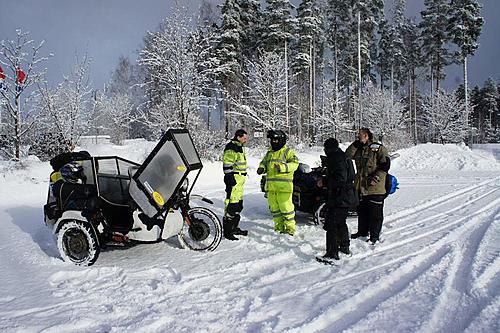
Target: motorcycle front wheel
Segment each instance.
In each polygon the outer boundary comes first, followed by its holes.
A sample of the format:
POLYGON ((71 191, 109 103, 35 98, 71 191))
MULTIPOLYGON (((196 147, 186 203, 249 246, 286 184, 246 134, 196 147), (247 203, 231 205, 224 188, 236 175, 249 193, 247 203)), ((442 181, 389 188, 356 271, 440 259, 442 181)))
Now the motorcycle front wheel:
POLYGON ((189 224, 185 221, 181 230, 178 235, 178 239, 182 246, 197 251, 212 251, 216 249, 222 238, 222 225, 218 217, 210 210, 204 207, 193 207, 188 210, 186 219, 188 218, 190 222, 189 224))

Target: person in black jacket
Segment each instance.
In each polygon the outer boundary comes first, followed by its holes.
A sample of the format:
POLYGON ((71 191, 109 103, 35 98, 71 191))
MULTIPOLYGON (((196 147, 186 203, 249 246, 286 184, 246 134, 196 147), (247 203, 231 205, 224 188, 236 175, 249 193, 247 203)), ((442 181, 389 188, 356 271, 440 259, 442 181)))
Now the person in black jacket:
POLYGON ((326 231, 326 253, 322 258, 325 260, 339 260, 339 251, 345 254, 350 254, 349 246, 350 244, 350 239, 346 221, 348 213, 348 209, 357 205, 358 200, 354 185, 355 174, 352 162, 339 147, 338 141, 333 138, 328 138, 324 144, 324 149, 326 154, 327 180, 328 195, 327 200, 327 211, 324 228, 326 231))

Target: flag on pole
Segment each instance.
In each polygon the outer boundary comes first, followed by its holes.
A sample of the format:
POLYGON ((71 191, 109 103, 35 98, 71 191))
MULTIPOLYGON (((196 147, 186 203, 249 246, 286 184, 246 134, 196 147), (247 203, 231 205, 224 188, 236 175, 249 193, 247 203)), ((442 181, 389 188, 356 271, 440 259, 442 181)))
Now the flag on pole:
POLYGON ((16 79, 16 84, 21 85, 23 84, 25 79, 26 75, 23 70, 19 67, 18 67, 16 71, 17 78, 16 79))

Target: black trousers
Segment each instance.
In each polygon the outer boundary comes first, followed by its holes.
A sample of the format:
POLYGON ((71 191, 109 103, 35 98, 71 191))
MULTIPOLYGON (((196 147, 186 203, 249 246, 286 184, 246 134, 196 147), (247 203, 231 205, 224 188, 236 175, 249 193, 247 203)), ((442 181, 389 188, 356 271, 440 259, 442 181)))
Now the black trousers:
POLYGON ((330 207, 328 211, 325 221, 324 229, 327 231, 326 238, 326 250, 328 254, 339 251, 339 248, 343 248, 348 249, 350 244, 350 240, 346 219, 348 215, 348 208, 340 207, 330 207))
POLYGON ((357 211, 358 213, 358 233, 363 236, 370 236, 370 240, 374 241, 379 240, 381 230, 383 221, 383 216, 384 196, 380 195, 369 195, 361 198, 357 211))

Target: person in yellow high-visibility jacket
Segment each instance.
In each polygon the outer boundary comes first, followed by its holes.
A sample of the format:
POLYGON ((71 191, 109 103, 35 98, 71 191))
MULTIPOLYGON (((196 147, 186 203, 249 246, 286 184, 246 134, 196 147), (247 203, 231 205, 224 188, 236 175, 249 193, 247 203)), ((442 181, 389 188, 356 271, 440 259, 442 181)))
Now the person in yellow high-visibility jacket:
POLYGON ((294 173, 299 164, 298 159, 294 151, 286 146, 287 135, 281 130, 269 130, 267 136, 270 140, 271 147, 259 165, 257 172, 259 174, 267 173, 266 179, 265 190, 267 192, 269 208, 273 216, 274 226, 275 231, 288 234, 293 236, 295 229, 295 214, 294 205, 292 201, 293 187, 293 179, 294 173))
POLYGON ((242 129, 238 129, 233 138, 225 147, 223 155, 223 163, 224 181, 226 188, 225 208, 223 222, 223 231, 225 239, 235 240, 239 240, 235 235, 247 236, 248 230, 243 230, 238 227, 240 220, 240 214, 243 208, 243 193, 247 172, 247 163, 246 158, 245 145, 248 139, 247 132, 242 129))

